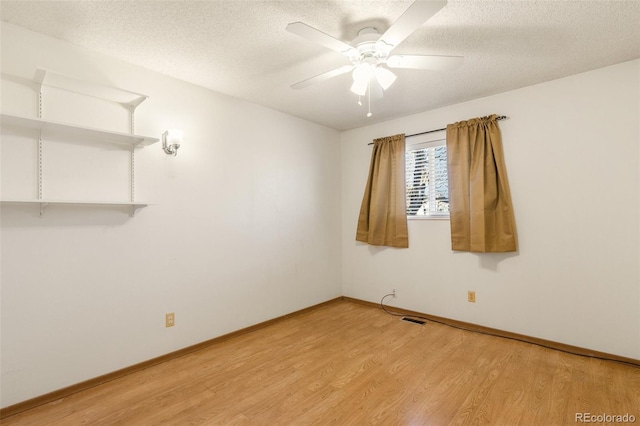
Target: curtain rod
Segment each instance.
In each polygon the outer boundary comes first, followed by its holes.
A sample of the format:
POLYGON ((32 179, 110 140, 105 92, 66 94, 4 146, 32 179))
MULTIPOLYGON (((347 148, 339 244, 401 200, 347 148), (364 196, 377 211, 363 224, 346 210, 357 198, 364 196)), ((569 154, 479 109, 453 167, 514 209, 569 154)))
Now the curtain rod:
MULTIPOLYGON (((406 134, 405 138, 428 134, 446 130, 446 126, 445 128, 438 129, 426 131, 418 133, 407 135, 406 134)), ((504 120, 508 118, 507 116, 500 116, 496 117, 496 120, 501 121, 499 120, 504 120)), ((367 144, 369 145, 373 145, 373 142, 369 143, 367 144)))

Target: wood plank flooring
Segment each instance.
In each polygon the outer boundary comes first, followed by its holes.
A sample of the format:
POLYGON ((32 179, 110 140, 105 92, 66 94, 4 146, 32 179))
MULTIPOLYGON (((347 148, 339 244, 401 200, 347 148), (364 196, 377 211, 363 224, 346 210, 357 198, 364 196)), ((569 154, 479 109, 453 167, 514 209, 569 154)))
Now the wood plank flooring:
POLYGON ((337 301, 262 329, 221 342, 199 351, 4 419, 2 425, 413 425, 576 425, 576 413, 620 415, 631 414, 640 424, 640 368, 568 354, 530 344, 460 330, 430 322, 423 326, 402 321, 378 309, 347 301, 337 301))

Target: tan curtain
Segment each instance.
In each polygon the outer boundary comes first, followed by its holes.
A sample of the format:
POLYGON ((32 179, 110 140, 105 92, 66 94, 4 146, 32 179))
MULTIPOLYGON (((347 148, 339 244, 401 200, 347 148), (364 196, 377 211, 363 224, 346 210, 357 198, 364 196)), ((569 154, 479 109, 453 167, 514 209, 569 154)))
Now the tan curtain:
POLYGON ((496 114, 487 117, 477 118, 448 125, 446 133, 450 205, 450 217, 452 249, 458 251, 485 252, 516 252, 516 235, 514 215, 504 161, 500 131, 498 127, 496 114))
POLYGON ((369 174, 358 221, 356 240, 373 245, 377 245, 404 248, 408 248, 408 237, 406 211, 405 184, 405 134, 375 139, 372 154, 369 174))

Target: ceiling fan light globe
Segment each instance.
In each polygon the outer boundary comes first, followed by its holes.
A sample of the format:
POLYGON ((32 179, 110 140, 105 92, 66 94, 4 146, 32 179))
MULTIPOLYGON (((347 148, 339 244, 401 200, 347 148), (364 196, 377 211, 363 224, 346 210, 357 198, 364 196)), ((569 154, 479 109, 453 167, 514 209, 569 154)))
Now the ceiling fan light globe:
POLYGON ((358 64, 354 70, 352 75, 354 82, 359 81, 364 81, 366 82, 370 80, 374 74, 374 69, 370 64, 366 62, 361 62, 363 63, 358 64))
POLYGON ((369 80, 365 80, 361 79, 362 80, 354 80, 354 81, 350 89, 352 92, 360 96, 364 96, 366 93, 369 82, 369 80))
POLYGON ((376 67, 375 71, 375 75, 378 82, 383 90, 387 90, 395 81, 397 77, 394 73, 385 68, 381 67, 376 67))

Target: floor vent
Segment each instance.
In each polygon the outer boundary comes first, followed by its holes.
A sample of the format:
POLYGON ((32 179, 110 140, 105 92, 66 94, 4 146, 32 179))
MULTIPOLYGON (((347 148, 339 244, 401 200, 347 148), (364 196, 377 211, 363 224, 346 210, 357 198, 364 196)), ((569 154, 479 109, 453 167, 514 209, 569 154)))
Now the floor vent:
POLYGON ((417 324, 422 325, 423 325, 427 322, 426 321, 412 318, 406 317, 402 317, 401 320, 417 324))

